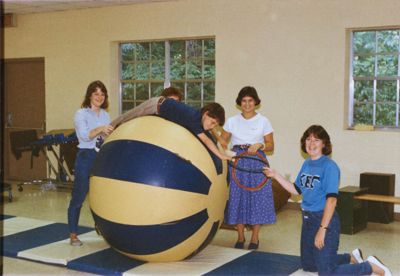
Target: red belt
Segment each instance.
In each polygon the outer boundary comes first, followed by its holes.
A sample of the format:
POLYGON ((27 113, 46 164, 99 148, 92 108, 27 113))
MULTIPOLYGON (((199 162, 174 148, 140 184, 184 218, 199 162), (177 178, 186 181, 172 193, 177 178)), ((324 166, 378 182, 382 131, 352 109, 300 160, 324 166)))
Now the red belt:
POLYGON ((247 149, 252 145, 248 144, 243 144, 241 145, 235 145, 234 144, 233 149, 247 149))

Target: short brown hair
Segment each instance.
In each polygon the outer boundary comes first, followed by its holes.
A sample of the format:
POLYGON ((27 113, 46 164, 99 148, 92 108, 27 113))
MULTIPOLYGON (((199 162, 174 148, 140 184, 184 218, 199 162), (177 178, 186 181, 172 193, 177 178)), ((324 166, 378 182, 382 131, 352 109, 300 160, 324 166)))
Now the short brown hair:
POLYGON ((332 145, 331 143, 329 134, 327 132, 322 126, 318 125, 312 125, 304 132, 302 137, 301 140, 301 148, 304 153, 307 153, 305 143, 306 143, 306 139, 312 134, 315 138, 321 139, 324 145, 324 149, 323 147, 322 152, 324 155, 330 155, 332 152, 332 145))
POLYGON ((217 120, 218 120, 218 124, 221 126, 223 126, 225 122, 225 111, 223 107, 220 104, 216 103, 210 103, 201 108, 201 115, 202 117, 205 112, 208 112, 208 116, 209 116, 217 120))
POLYGON ((255 104, 258 105, 259 105, 261 101, 259 97, 255 88, 251 86, 244 86, 239 92, 236 100, 236 104, 240 106, 241 104, 242 99, 247 96, 252 98, 255 100, 255 104))
POLYGON ((181 101, 183 97, 183 93, 178 88, 174 87, 171 86, 171 87, 166 88, 162 91, 161 96, 166 97, 174 96, 178 97, 179 101, 181 101))
POLYGON ((108 108, 109 103, 108 102, 108 94, 107 90, 105 86, 101 81, 97 80, 92 82, 88 85, 84 100, 83 101, 81 105, 82 108, 91 108, 90 98, 93 93, 96 92, 97 89, 99 89, 104 93, 105 97, 105 99, 102 105, 101 104, 101 108, 105 109, 108 108))

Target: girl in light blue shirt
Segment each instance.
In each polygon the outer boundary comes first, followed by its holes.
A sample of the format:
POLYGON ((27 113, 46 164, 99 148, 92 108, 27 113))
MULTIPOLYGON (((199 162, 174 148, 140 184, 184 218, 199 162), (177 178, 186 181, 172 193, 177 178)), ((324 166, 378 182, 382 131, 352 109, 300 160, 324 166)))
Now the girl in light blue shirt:
POLYGON ((88 85, 85 97, 80 109, 76 112, 74 120, 76 134, 79 141, 78 147, 79 149, 76 157, 74 175, 74 182, 71 199, 68 210, 68 221, 70 236, 70 244, 73 246, 81 246, 82 243, 77 236, 79 216, 81 208, 89 189, 89 182, 90 172, 97 152, 95 150, 96 140, 101 137, 109 135, 114 130, 110 123, 110 117, 106 110, 108 106, 108 96, 106 86, 100 81, 94 81, 88 85))

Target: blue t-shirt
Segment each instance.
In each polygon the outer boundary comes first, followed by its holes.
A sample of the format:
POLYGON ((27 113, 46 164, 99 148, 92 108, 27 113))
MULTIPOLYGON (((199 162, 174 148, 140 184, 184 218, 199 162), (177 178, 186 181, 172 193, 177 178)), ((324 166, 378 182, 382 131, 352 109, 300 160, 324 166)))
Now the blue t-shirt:
POLYGON ((164 118, 180 125, 186 128, 190 131, 196 135, 200 134, 205 132, 202 126, 201 117, 201 113, 199 109, 196 109, 181 102, 171 99, 167 98, 160 106, 159 115, 164 118))
POLYGON ((323 155, 319 159, 315 160, 307 159, 303 164, 295 182, 296 188, 302 195, 302 209, 308 211, 315 212, 324 210, 327 195, 333 196, 337 196, 338 192, 340 177, 340 170, 336 163, 327 156, 323 155))

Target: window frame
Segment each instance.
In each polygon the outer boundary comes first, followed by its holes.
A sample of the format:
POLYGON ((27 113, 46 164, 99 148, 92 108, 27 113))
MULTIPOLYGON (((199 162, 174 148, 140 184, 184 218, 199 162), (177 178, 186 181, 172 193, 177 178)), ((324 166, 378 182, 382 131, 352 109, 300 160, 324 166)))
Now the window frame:
POLYGON ((395 27, 377 28, 349 29, 350 37, 350 46, 349 65, 349 75, 348 120, 347 128, 354 129, 358 125, 354 123, 354 105, 356 101, 354 97, 355 95, 355 81, 372 81, 373 95, 372 101, 368 102, 373 105, 372 114, 372 123, 373 129, 382 130, 393 130, 400 131, 400 57, 400 40, 397 46, 397 52, 378 52, 378 38, 377 33, 384 31, 397 31, 400 37, 400 27, 396 26, 395 27), (375 47, 373 53, 365 54, 358 54, 355 56, 370 56, 374 58, 374 76, 354 76, 354 63, 355 59, 354 46, 354 32, 375 32, 375 47), (395 125, 385 126, 377 125, 376 122, 377 117, 376 115, 377 105, 384 104, 389 105, 394 104, 396 109, 395 116, 395 125), (388 54, 395 56, 397 55, 397 76, 378 76, 378 60, 380 56, 384 56, 388 54), (396 81, 396 101, 377 101, 377 85, 379 81, 396 81))
MULTIPOLYGON (((215 36, 205 36, 207 37, 184 38, 180 38, 157 40, 118 41, 118 71, 119 93, 119 115, 131 108, 124 109, 124 103, 131 101, 133 107, 135 107, 145 100, 138 100, 137 95, 136 84, 141 83, 147 85, 147 92, 148 98, 155 97, 152 94, 152 84, 159 83, 159 84, 163 83, 164 88, 168 87, 177 83, 181 84, 179 87, 185 95, 182 101, 188 104, 196 104, 196 107, 201 107, 208 103, 215 102, 216 64, 216 40, 215 36), (147 43, 150 45, 149 52, 151 56, 151 43, 164 42, 164 48, 165 52, 164 57, 164 80, 159 80, 151 79, 151 63, 150 65, 149 78, 144 80, 138 80, 134 78, 126 80, 123 79, 123 63, 127 64, 128 62, 123 60, 123 50, 122 48, 124 44, 132 44, 147 43), (184 42, 185 57, 183 57, 184 65, 185 69, 184 78, 175 80, 171 77, 171 66, 172 60, 170 47, 172 42, 176 42, 177 41, 184 42), (201 74, 200 78, 188 78, 188 64, 191 60, 188 54, 188 44, 192 41, 201 41, 201 56, 197 57, 201 63, 201 74), (191 83, 200 84, 200 99, 188 99, 188 87, 191 83), (126 100, 123 95, 124 91, 122 85, 130 83, 133 85, 133 96, 132 100, 126 100), (205 78, 204 73, 206 72, 205 67, 205 62, 210 60, 214 67, 214 73, 212 78, 205 78), (214 43, 212 58, 205 56, 205 41, 210 40, 214 43), (211 85, 211 100, 205 98, 205 85, 211 85)), ((133 64, 137 63, 138 59, 135 58, 131 63, 133 64)), ((150 57, 148 61, 150 63, 152 62, 150 57)))

